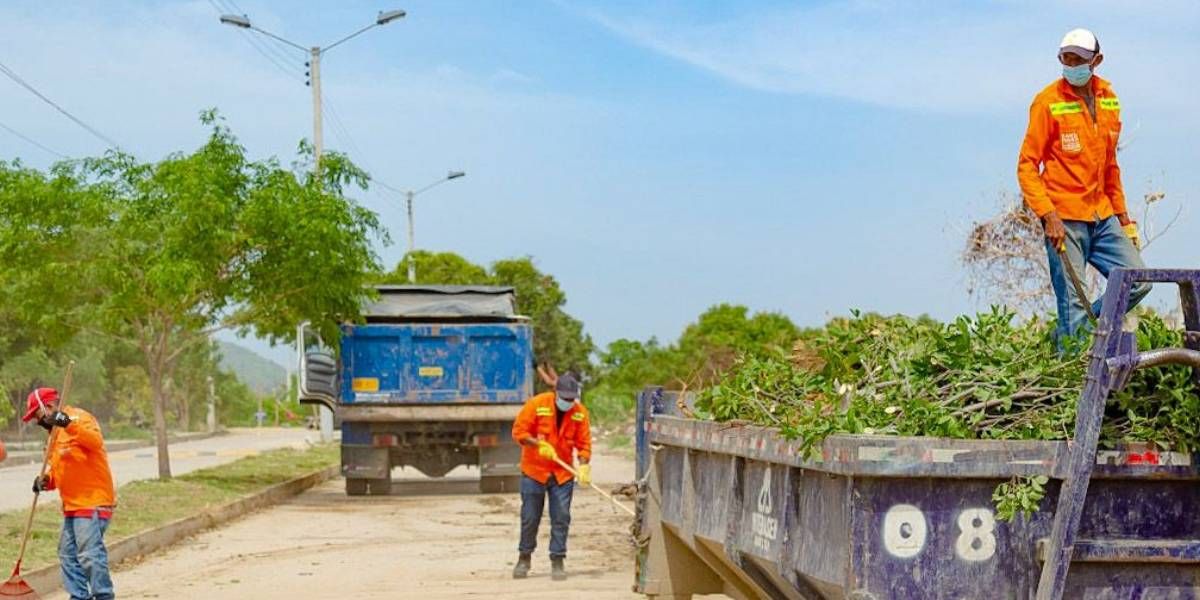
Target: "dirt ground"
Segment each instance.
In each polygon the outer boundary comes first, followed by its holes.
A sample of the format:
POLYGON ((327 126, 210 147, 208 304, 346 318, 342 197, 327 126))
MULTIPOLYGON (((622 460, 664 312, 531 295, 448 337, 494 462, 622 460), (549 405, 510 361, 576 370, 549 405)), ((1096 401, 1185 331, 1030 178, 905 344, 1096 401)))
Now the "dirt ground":
MULTIPOLYGON (((519 532, 519 495, 479 495, 470 475, 454 473, 446 480, 427 480, 418 475, 403 477, 389 497, 346 497, 341 479, 330 481, 280 506, 253 514, 229 525, 191 538, 167 551, 119 566, 113 573, 119 597, 182 600, 219 598, 231 600, 352 598, 357 599, 423 598, 619 599, 644 598, 631 592, 633 556, 628 534, 629 518, 591 490, 575 490, 567 563, 570 580, 556 583, 549 579, 548 512, 544 519, 531 575, 523 581, 510 578, 519 532)), ((631 460, 604 452, 595 458, 595 477, 603 489, 634 479, 631 460)), ((66 600, 61 593, 49 598, 66 600)))

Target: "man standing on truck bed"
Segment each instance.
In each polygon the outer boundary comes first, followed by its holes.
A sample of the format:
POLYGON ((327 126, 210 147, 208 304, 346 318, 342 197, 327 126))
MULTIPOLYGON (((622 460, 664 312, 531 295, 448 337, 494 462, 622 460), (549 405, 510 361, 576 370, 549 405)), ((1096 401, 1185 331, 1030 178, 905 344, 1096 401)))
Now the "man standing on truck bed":
POLYGON ((33 483, 34 492, 57 489, 63 506, 64 520, 58 551, 64 587, 72 599, 111 600, 114 596, 114 589, 109 570, 107 550, 103 539, 115 506, 115 495, 112 477, 100 428, 95 418, 88 412, 75 407, 58 408, 58 392, 53 388, 37 388, 29 395, 23 422, 34 420, 48 431, 61 428, 49 450, 49 473, 38 474, 33 483))
POLYGON ((519 557, 513 571, 513 578, 525 578, 528 574, 544 506, 548 497, 551 526, 550 554, 552 580, 563 581, 567 576, 564 565, 574 483, 571 472, 555 460, 571 465, 578 458, 579 484, 590 485, 591 434, 588 412, 580 401, 581 386, 575 375, 565 372, 554 384, 554 391, 536 395, 528 400, 515 420, 512 431, 514 440, 523 445, 521 463, 522 474, 520 489, 522 501, 519 557))
MULTIPOLYGON (((1051 279, 1057 302, 1058 326, 1055 334, 1061 351, 1065 339, 1079 334, 1087 319, 1086 299, 1078 295, 1069 279, 1072 272, 1082 278, 1087 264, 1093 265, 1105 278, 1113 268, 1146 268, 1139 253, 1140 241, 1136 223, 1129 218, 1117 160, 1117 147, 1121 128, 1120 103, 1109 82, 1093 74, 1104 58, 1095 34, 1082 28, 1069 31, 1060 43, 1058 58, 1063 67, 1063 76, 1040 91, 1031 104, 1027 131, 1019 154, 1018 177, 1025 203, 1041 219, 1045 233, 1051 279)), ((1130 292, 1131 309, 1150 292, 1150 284, 1138 283, 1130 292)), ((1099 315, 1100 301, 1093 304, 1093 312, 1099 315)))

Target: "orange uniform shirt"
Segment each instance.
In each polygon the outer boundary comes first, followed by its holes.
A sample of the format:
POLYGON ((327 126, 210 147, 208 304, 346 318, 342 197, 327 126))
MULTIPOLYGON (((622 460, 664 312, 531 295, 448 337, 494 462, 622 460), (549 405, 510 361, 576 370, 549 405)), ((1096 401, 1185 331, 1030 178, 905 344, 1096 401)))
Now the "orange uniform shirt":
POLYGON ((1095 222, 1127 211, 1116 153, 1121 126, 1119 100, 1107 81, 1093 75, 1089 83, 1095 99, 1095 119, 1091 114, 1085 102, 1062 77, 1048 86, 1035 97, 1030 108, 1029 122, 1018 160, 1018 179, 1025 202, 1040 217, 1055 210, 1063 220, 1095 222))
MULTIPOLYGON (((590 420, 587 410, 578 402, 563 415, 560 427, 556 422, 555 392, 547 392, 534 396, 528 400, 515 420, 512 431, 513 438, 519 443, 530 437, 550 442, 556 449, 561 460, 568 464, 574 464, 575 455, 582 461, 591 461, 591 447, 590 420)), ((541 458, 536 447, 522 445, 521 469, 524 474, 544 485, 552 475, 559 484, 573 479, 572 475, 553 461, 541 458)))
POLYGON ((115 506, 116 500, 113 481, 100 428, 94 416, 81 409, 68 406, 63 411, 74 420, 66 429, 59 429, 50 453, 49 470, 49 489, 58 489, 63 505, 64 512, 115 506))

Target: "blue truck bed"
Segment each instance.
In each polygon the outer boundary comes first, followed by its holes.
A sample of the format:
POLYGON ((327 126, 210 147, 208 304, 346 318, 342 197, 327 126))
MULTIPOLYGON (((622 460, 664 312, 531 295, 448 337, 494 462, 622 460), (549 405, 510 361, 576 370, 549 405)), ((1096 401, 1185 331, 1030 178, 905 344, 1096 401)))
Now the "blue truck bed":
POLYGON ((510 436, 512 421, 533 389, 532 333, 528 320, 516 314, 513 289, 475 286, 379 286, 379 298, 364 309, 365 323, 341 325, 341 345, 336 357, 308 354, 302 388, 334 408, 342 428, 342 470, 349 495, 389 493, 393 467, 412 467, 431 477, 441 477, 457 466, 478 466, 483 491, 515 491, 519 480, 519 448, 510 436))

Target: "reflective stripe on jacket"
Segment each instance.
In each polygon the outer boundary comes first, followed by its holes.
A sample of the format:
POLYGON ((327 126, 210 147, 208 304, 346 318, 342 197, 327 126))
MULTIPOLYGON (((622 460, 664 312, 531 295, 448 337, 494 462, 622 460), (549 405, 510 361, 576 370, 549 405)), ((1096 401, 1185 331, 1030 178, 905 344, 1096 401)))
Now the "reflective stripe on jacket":
POLYGON ((65 513, 104 507, 114 507, 116 503, 113 481, 101 432, 96 419, 88 412, 78 408, 68 406, 63 410, 73 421, 66 429, 59 429, 50 455, 49 468, 49 489, 58 489, 65 513))
MULTIPOLYGON (((555 392, 547 392, 533 397, 527 401, 514 422, 512 433, 514 439, 519 443, 530 437, 547 441, 554 445, 561 461, 573 466, 576 455, 583 463, 591 459, 590 418, 586 409, 579 401, 563 415, 560 427, 556 422, 555 392)), ((560 485, 572 479, 572 474, 551 460, 544 459, 539 455, 537 447, 522 444, 521 470, 524 474, 544 485, 552 474, 560 485)))
POLYGON ((1018 160, 1018 179, 1025 202, 1040 217, 1055 210, 1063 220, 1095 222, 1127 211, 1116 153, 1121 128, 1119 100, 1107 81, 1093 75, 1090 84, 1095 100, 1095 119, 1091 115, 1086 103, 1063 78, 1047 86, 1035 98, 1030 108, 1029 122, 1018 160))

